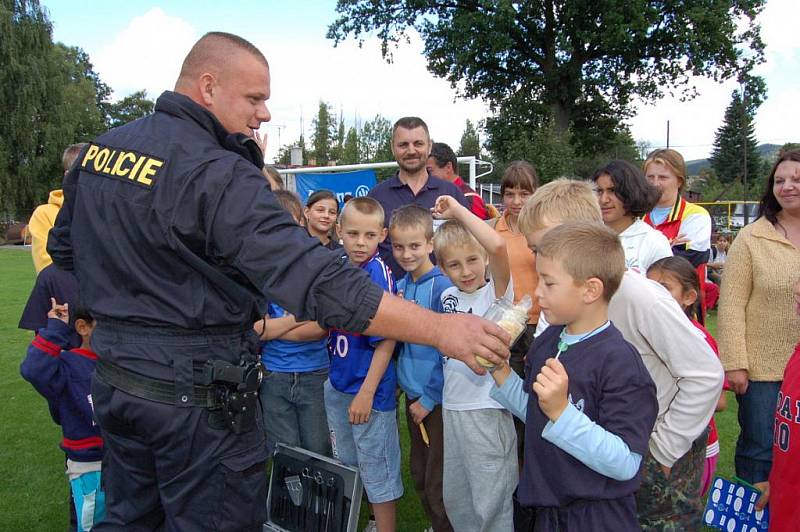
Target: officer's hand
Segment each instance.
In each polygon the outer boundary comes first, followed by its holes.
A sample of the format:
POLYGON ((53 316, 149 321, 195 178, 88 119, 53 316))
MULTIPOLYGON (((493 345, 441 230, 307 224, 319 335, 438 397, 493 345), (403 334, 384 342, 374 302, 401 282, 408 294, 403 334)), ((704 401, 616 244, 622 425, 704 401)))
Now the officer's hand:
POLYGON ((374 396, 374 394, 361 389, 352 401, 348 410, 350 424, 360 424, 367 423, 369 419, 372 407, 374 396))
POLYGON ((507 332, 495 324, 475 315, 463 313, 441 315, 444 322, 436 347, 445 356, 459 360, 465 363, 476 373, 482 375, 486 373, 486 369, 477 362, 474 356, 479 356, 496 365, 504 363, 510 357, 509 346, 511 338, 507 332))
POLYGON ((418 401, 413 402, 409 407, 409 411, 411 415, 412 419, 416 424, 420 424, 430 412, 418 401))
POLYGON ((47 313, 48 318, 52 318, 57 319, 61 321, 67 325, 69 321, 69 316, 68 303, 61 305, 56 302, 55 298, 50 298, 51 304, 51 310, 47 313))

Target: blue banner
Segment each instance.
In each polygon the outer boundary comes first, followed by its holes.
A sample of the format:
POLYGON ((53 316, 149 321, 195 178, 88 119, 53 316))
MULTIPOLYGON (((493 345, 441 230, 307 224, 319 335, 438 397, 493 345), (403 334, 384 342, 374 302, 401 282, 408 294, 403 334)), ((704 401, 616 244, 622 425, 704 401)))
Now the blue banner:
POLYGON ((352 172, 330 173, 311 173, 295 174, 296 191, 304 205, 311 194, 318 190, 325 189, 334 192, 339 202, 341 208, 344 202, 344 197, 349 194, 354 197, 366 196, 371 188, 376 185, 376 176, 374 170, 361 170, 352 172))

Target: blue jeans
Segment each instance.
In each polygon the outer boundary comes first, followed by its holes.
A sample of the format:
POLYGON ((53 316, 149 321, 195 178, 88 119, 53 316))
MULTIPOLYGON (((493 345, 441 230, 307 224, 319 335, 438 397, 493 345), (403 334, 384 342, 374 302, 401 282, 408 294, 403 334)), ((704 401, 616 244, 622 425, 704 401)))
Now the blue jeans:
POLYGON ((774 422, 776 404, 781 382, 758 382, 750 381, 746 394, 736 396, 738 404, 738 420, 741 430, 736 446, 735 461, 736 476, 752 484, 767 480, 771 469, 774 422))
POLYGON ((403 489, 401 473, 401 455, 396 410, 382 411, 372 409, 367 423, 355 425, 350 424, 348 410, 355 394, 342 393, 333 388, 330 381, 326 381, 324 387, 326 411, 333 444, 334 457, 347 465, 357 466, 369 501, 372 504, 393 501, 403 496, 403 489))
POLYGON ((315 371, 287 373, 267 371, 262 382, 259 395, 263 412, 268 452, 273 453, 276 442, 305 449, 326 456, 330 456, 330 440, 324 402, 323 385, 328 376, 328 368, 323 368, 315 371))

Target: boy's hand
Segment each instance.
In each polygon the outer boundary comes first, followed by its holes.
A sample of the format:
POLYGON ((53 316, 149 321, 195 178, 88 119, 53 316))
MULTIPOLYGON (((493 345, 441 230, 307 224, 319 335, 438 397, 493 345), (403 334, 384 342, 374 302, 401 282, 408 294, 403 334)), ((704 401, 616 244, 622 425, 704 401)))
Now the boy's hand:
POLYGON ((766 505, 768 504, 770 496, 770 485, 768 481, 756 483, 753 486, 761 491, 761 495, 755 506, 756 510, 763 510, 766 505))
POLYGON ((438 197, 433 208, 431 208, 432 216, 436 219, 443 219, 443 220, 456 218, 456 213, 461 209, 465 209, 459 202, 452 197, 447 195, 438 197))
POLYGON ((493 379, 495 383, 498 388, 502 387, 504 383, 510 374, 511 370, 510 366, 506 363, 500 365, 496 365, 494 369, 490 372, 493 379))
POLYGON ((555 422, 561 415, 568 405, 568 375, 563 365, 559 361, 554 358, 549 358, 537 376, 532 388, 537 395, 539 405, 542 410, 552 422, 555 422))
POLYGON ((48 318, 52 318, 57 319, 68 325, 69 320, 68 303, 61 305, 56 302, 55 298, 50 298, 51 302, 51 310, 47 313, 48 318))
POLYGON ((409 411, 411 415, 412 419, 416 424, 421 424, 424 418, 431 412, 421 405, 419 399, 409 406, 409 411))
POLYGON ((360 424, 367 423, 369 419, 372 407, 374 397, 374 393, 367 392, 362 389, 356 395, 352 401, 348 410, 349 419, 350 423, 355 425, 360 424))

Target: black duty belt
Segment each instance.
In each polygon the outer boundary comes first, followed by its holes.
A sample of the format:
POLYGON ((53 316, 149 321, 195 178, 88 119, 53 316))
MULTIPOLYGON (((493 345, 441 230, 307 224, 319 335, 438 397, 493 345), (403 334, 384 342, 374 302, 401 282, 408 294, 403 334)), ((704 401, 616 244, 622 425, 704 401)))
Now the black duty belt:
MULTIPOLYGON (((108 384, 128 394, 144 399, 166 404, 174 405, 178 403, 179 399, 176 395, 176 391, 174 382, 149 377, 124 369, 110 362, 100 359, 96 363, 96 374, 108 384)), ((223 405, 218 392, 218 387, 213 385, 203 385, 193 384, 193 406, 214 409, 223 405)))

